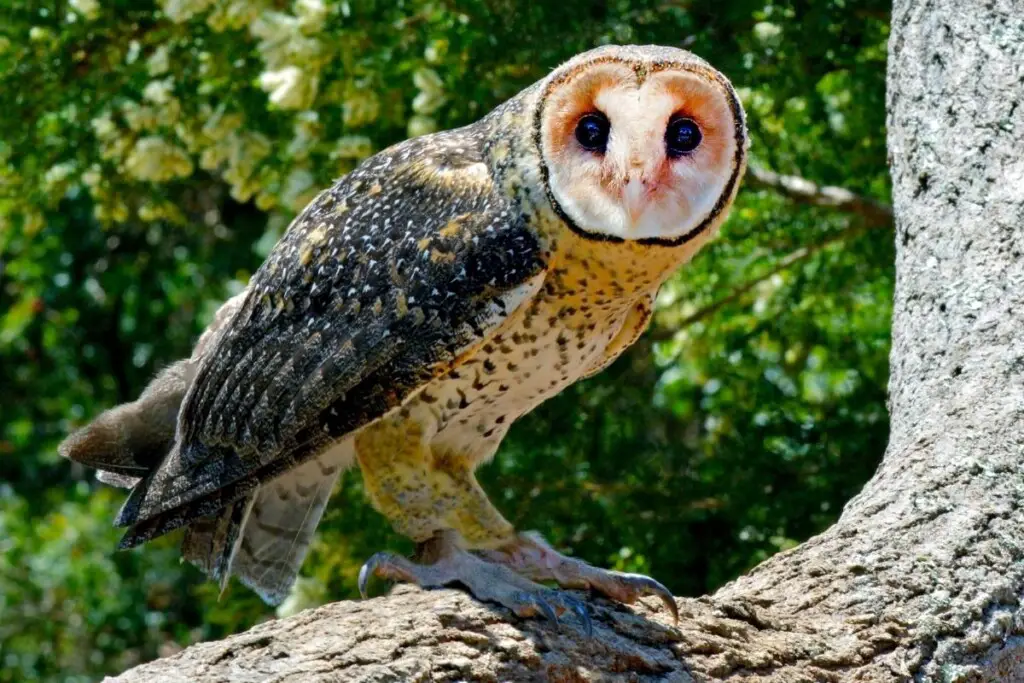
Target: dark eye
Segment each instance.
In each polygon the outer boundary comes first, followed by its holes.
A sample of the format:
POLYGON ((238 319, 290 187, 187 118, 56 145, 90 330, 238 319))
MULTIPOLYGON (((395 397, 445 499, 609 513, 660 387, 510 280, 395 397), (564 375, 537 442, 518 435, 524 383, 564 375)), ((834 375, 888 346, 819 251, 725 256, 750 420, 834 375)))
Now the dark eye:
POLYGON ((700 145, 703 136, 699 127, 696 122, 689 118, 677 117, 670 120, 665 135, 667 152, 670 157, 678 157, 692 152, 700 145))
POLYGON ((575 129, 575 137, 583 148, 593 152, 604 153, 607 145, 610 128, 610 123, 606 116, 598 112, 585 114, 578 122, 575 129))

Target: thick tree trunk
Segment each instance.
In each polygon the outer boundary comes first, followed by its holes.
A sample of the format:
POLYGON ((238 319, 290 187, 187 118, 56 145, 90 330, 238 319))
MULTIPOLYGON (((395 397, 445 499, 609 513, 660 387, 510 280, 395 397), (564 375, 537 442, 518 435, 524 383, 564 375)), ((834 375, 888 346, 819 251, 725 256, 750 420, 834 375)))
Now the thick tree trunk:
POLYGON ((262 625, 225 641, 197 645, 173 657, 135 668, 117 681, 555 680, 730 681, 1024 681, 1024 264, 1024 7, 1019 0, 897 0, 894 7, 889 73, 889 131, 898 243, 891 382, 892 439, 879 471, 831 529, 793 550, 776 556, 709 598, 681 600, 678 630, 651 600, 633 609, 594 601, 595 637, 589 640, 568 619, 559 632, 544 622, 520 619, 454 591, 425 592, 403 586, 387 598, 335 604, 262 625))

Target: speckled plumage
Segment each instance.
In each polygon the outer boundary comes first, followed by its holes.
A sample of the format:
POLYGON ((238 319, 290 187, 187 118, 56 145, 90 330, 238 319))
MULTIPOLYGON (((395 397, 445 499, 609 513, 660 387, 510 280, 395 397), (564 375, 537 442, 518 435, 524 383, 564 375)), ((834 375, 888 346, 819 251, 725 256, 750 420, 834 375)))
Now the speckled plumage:
MULTIPOLYGON (((378 153, 321 194, 298 216, 243 293, 231 300, 188 362, 185 385, 164 404, 181 402, 173 432, 165 425, 155 441, 166 457, 136 458, 124 447, 111 468, 100 454, 86 461, 116 473, 115 483, 134 486, 116 522, 130 527, 121 544, 127 548, 184 525, 189 529, 182 549, 186 557, 219 579, 234 573, 271 603, 287 595, 340 470, 358 463, 372 502, 400 532, 422 543, 441 531, 454 530, 467 548, 498 548, 516 537, 513 528, 490 503, 472 475, 475 467, 492 457, 513 421, 579 378, 598 372, 630 345, 646 327, 659 285, 711 237, 735 193, 746 151, 742 112, 729 83, 699 59, 676 49, 615 47, 584 53, 471 126, 410 140, 378 153), (735 156, 725 188, 713 210, 684 235, 631 240, 596 234, 573 222, 552 192, 542 142, 541 117, 550 92, 578 72, 606 60, 631 64, 639 82, 662 69, 688 69, 726 91, 735 117, 735 156)), ((70 457, 102 452, 101 436, 89 426, 61 448, 70 457)))

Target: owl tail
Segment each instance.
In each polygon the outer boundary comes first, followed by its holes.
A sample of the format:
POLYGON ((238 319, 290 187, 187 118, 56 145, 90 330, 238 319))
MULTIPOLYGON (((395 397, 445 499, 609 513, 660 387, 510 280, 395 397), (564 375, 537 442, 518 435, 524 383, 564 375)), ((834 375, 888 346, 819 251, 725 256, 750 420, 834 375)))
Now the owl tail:
POLYGON ((106 483, 131 489, 143 478, 159 466, 174 444, 178 414, 188 388, 193 380, 202 357, 214 347, 220 335, 244 302, 247 289, 225 301, 214 315, 214 319, 198 340, 191 357, 174 363, 159 373, 135 401, 123 404, 104 412, 89 424, 72 434, 59 445, 58 451, 63 456, 98 470, 97 478, 106 483))
POLYGON ((158 466, 173 446, 178 413, 193 373, 193 363, 188 360, 182 360, 164 369, 147 387, 136 401, 120 405, 104 412, 90 423, 72 434, 58 446, 59 453, 69 459, 99 470, 96 478, 112 485, 129 488, 158 466))
MULTIPOLYGON (((233 574, 270 604, 278 604, 285 599, 298 573, 339 474, 352 458, 343 450, 323 453, 263 484, 253 492, 210 515, 197 515, 188 521, 182 548, 183 556, 221 584, 222 589, 233 574)), ((161 464, 175 444, 178 411, 195 373, 196 362, 188 358, 168 367, 151 382, 137 400, 106 411, 63 441, 57 449, 63 456, 98 470, 98 480, 127 489, 146 484, 146 477, 161 464)), ((181 525, 175 517, 185 513, 175 509, 132 527, 121 541, 120 548, 131 547, 181 525)))
POLYGON ((331 465, 329 452, 260 486, 253 494, 237 501, 215 515, 200 518, 189 525, 182 547, 183 556, 221 584, 222 591, 232 574, 269 604, 278 605, 287 597, 301 567, 342 467, 331 465))

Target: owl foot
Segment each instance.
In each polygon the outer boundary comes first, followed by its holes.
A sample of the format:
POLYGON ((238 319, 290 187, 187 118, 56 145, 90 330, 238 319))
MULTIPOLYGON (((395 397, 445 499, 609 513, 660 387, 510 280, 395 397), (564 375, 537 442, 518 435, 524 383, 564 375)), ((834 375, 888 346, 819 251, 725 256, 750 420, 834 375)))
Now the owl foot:
POLYGON ((388 552, 379 552, 370 557, 360 570, 358 585, 361 596, 367 597, 366 586, 371 575, 390 580, 412 583, 424 588, 435 588, 457 583, 463 585, 477 599, 501 604, 520 617, 544 616, 559 626, 559 615, 569 611, 577 615, 588 637, 593 633, 591 620, 584 603, 565 592, 547 588, 531 581, 507 567, 484 560, 459 547, 451 535, 443 532, 421 545, 420 552, 431 564, 419 564, 408 559, 388 552))
POLYGON ((657 596, 678 624, 678 609, 672 594, 664 585, 652 578, 646 576, 596 568, 580 560, 560 554, 552 548, 536 533, 520 533, 515 541, 497 550, 479 551, 479 556, 498 565, 510 568, 519 575, 537 581, 553 581, 563 588, 590 589, 619 602, 630 604, 644 596, 657 596))

